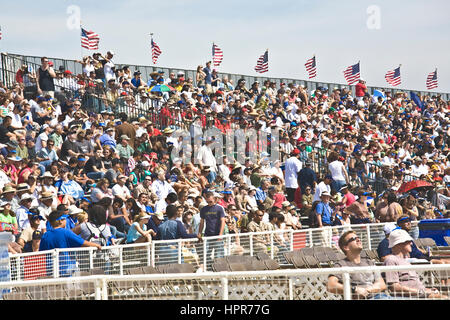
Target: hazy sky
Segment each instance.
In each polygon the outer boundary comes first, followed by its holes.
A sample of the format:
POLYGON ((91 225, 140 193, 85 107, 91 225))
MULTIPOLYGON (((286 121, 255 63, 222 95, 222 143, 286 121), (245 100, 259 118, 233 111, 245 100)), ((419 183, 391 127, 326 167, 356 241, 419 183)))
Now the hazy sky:
POLYGON ((75 59, 82 55, 79 29, 68 28, 75 19, 74 11, 67 12, 73 6, 79 7, 82 26, 100 34, 100 51, 114 50, 116 54, 115 63, 152 65, 150 49, 150 32, 154 32, 154 39, 163 52, 157 61, 158 66, 192 69, 210 59, 212 42, 216 43, 224 52, 224 60, 219 68, 222 72, 258 75, 253 69, 259 56, 269 48, 269 72, 263 76, 308 79, 304 64, 315 53, 317 61, 317 81, 345 83, 342 71, 349 65, 361 60, 361 74, 369 86, 389 87, 384 78, 385 73, 401 64, 402 84, 397 88, 406 89, 425 90, 425 82, 427 74, 438 68, 439 88, 434 91, 450 92, 450 20, 448 16, 450 0, 400 0, 396 1, 378 0, 324 0, 318 1, 296 0, 260 1, 230 0, 226 1, 180 0, 156 1, 150 0, 104 1, 70 0, 58 1, 3 1, 0 19, 3 37, 0 41, 0 51, 20 54, 75 59), (369 6, 376 6, 380 15, 373 11, 367 12, 369 6), (368 28, 368 21, 370 26, 379 25, 379 29, 368 28))

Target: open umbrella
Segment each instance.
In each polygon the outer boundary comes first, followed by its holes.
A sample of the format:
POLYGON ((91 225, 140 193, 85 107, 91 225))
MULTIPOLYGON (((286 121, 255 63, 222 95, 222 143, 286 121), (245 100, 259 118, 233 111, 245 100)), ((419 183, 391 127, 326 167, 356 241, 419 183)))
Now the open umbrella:
POLYGON ((434 187, 435 186, 431 183, 423 180, 412 180, 414 181, 405 182, 401 185, 397 192, 400 193, 404 193, 410 191, 414 189, 421 188, 426 188, 430 189, 434 187))
POLYGON ((150 88, 149 92, 168 92, 176 90, 173 87, 163 84, 159 85, 156 85, 150 88))

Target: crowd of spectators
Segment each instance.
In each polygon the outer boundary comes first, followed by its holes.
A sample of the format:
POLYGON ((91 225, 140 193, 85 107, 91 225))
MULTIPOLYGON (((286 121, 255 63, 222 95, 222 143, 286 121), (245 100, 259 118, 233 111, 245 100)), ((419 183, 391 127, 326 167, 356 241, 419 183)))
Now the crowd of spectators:
MULTIPOLYGON (((132 72, 129 67, 115 68, 113 51, 104 55, 96 53, 81 60, 83 74, 75 75, 69 70, 54 70, 49 59, 43 56, 41 66, 33 69, 25 65, 17 71, 15 84, 9 87, 0 83, 0 188, 1 192, 0 215, 3 230, 14 230, 17 242, 11 248, 12 252, 35 251, 57 247, 113 245, 119 243, 149 242, 157 239, 198 238, 226 234, 326 226, 394 221, 406 214, 413 220, 447 217, 449 211, 450 181, 449 135, 450 131, 449 104, 438 95, 421 96, 420 104, 403 92, 384 92, 385 97, 374 97, 369 92, 363 79, 358 82, 354 95, 349 88, 318 88, 309 93, 304 86, 291 83, 277 84, 269 80, 248 84, 243 78, 235 83, 212 68, 210 61, 198 67, 194 79, 185 77, 184 72, 174 73, 153 72, 148 79, 142 79, 140 71, 132 72), (180 147, 182 140, 171 138, 175 130, 182 128, 196 134, 213 126, 224 132, 239 129, 250 129, 279 134, 281 155, 277 161, 270 162, 266 153, 247 142, 245 161, 216 158, 211 148, 212 140, 205 139, 195 160, 187 163, 181 157, 171 157, 172 151, 180 147), (434 187, 403 193, 396 192, 403 183, 415 179, 429 181, 434 187), (169 87, 169 91, 151 91, 157 85, 169 87), (252 161, 250 155, 257 151, 257 161, 252 161), (68 229, 72 232, 55 232, 59 229, 68 229), (382 193, 376 186, 382 184, 382 193)), ((270 241, 261 235, 254 243, 261 251, 269 250, 270 241)), ((275 243, 280 250, 287 245, 280 237, 275 243)), ((236 243, 236 253, 243 249, 236 243)))

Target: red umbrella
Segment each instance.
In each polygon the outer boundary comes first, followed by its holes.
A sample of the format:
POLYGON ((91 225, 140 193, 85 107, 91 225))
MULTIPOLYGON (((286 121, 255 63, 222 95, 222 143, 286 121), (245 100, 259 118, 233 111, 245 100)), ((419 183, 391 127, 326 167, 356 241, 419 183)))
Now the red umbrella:
POLYGON ((400 193, 405 193, 411 190, 418 188, 432 188, 435 186, 431 183, 423 180, 412 180, 414 181, 405 182, 401 185, 397 192, 400 193))

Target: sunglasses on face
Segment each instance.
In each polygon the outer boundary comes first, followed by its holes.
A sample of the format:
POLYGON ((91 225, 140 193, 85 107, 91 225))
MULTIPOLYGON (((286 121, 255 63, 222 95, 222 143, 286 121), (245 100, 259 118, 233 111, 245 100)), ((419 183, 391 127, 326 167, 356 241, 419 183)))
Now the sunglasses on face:
POLYGON ((349 238, 346 243, 346 245, 347 245, 352 242, 357 240, 361 240, 360 239, 358 236, 354 236, 354 237, 349 238))

